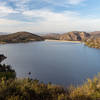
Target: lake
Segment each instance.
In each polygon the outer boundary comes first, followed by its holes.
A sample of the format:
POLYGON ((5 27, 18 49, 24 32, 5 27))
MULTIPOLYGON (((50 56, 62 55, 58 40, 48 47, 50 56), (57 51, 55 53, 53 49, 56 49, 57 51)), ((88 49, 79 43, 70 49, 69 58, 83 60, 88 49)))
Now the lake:
POLYGON ((15 68, 16 74, 17 72, 17 77, 29 77, 35 78, 40 79, 38 80, 48 83, 46 82, 51 82, 54 84, 58 84, 62 85, 67 86, 71 84, 78 85, 78 84, 82 84, 84 80, 88 79, 86 78, 91 78, 99 72, 100 72, 100 51, 99 49, 89 48, 83 44, 79 43, 64 42, 48 41, 45 41, 41 42, 34 42, 30 43, 10 44, 0 45, 0 53, 3 53, 8 58, 2 63, 5 63, 11 65, 14 70, 15 68), (29 76, 28 73, 31 72, 31 75, 29 76))

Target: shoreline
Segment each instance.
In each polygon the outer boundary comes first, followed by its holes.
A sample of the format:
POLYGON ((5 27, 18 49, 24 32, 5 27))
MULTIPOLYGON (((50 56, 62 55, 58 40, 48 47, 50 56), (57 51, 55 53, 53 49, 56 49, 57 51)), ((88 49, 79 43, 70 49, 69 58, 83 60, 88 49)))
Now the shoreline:
POLYGON ((77 43, 83 43, 80 41, 72 41, 60 40, 51 40, 47 39, 44 41, 49 41, 54 42, 52 41, 59 42, 66 42, 77 43))

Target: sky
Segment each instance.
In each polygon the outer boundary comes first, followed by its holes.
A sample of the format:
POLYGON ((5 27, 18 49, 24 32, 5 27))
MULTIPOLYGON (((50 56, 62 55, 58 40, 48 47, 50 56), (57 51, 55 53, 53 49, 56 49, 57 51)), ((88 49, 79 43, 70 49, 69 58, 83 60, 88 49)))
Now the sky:
POLYGON ((60 33, 72 31, 85 31, 89 32, 94 31, 100 31, 100 0, 0 0, 0 32, 11 32, 24 31, 28 31, 34 33, 60 33))

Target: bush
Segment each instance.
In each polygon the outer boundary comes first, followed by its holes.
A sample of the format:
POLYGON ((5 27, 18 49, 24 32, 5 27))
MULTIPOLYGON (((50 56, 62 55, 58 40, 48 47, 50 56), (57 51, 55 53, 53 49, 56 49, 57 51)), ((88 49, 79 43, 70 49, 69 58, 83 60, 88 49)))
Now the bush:
POLYGON ((88 79, 83 85, 76 87, 70 86, 72 87, 68 88, 67 89, 60 86, 51 84, 49 83, 47 84, 41 83, 37 80, 33 80, 28 78, 20 79, 19 78, 6 80, 7 79, 3 78, 0 81, 0 100, 99 100, 100 98, 100 75, 97 76, 92 79, 94 80, 88 79))
POLYGON ((0 63, 0 78, 1 80, 3 76, 4 77, 7 79, 14 78, 12 79, 16 78, 16 74, 15 70, 11 69, 11 66, 3 64, 2 66, 0 63))

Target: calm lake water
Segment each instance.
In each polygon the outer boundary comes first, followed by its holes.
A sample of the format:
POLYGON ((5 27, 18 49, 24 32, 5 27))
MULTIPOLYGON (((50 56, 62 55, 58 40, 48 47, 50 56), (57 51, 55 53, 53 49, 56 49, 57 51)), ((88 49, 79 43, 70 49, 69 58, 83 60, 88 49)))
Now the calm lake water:
POLYGON ((55 84, 59 84, 69 86, 67 85, 73 84, 78 85, 76 84, 80 84, 89 77, 90 78, 91 78, 99 72, 100 72, 100 50, 98 49, 89 48, 85 46, 84 45, 84 44, 77 43, 59 42, 43 41, 45 42, 37 42, 29 43, 23 44, 25 43, 17 44, 10 44, 0 45, 0 53, 1 53, 5 54, 8 58, 2 63, 5 63, 11 65, 15 69, 17 73, 17 77, 28 77, 36 78, 44 82, 51 82, 55 84), (28 74, 28 72, 30 72, 32 73, 30 77, 28 74))

